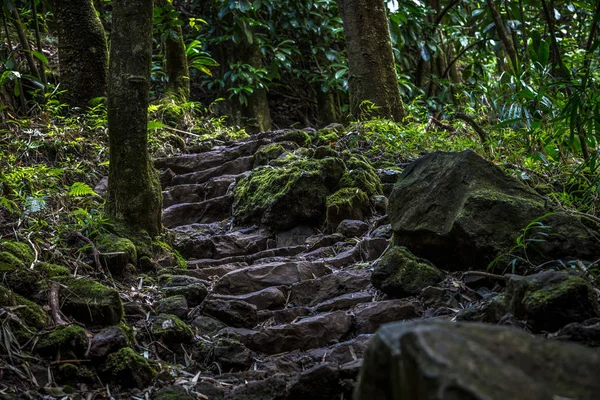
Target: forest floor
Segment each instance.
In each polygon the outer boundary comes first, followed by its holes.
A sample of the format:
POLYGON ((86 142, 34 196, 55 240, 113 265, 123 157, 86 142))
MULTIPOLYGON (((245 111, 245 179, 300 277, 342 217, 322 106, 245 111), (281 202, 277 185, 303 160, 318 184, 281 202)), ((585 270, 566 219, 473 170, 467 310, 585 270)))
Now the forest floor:
MULTIPOLYGON (((357 132, 332 135, 338 127, 323 131, 273 131, 192 149, 186 154, 157 157, 164 197, 163 223, 168 230, 167 240, 186 260, 185 266, 170 250, 155 259, 133 256, 128 248, 80 238, 86 233, 69 239, 91 268, 70 268, 64 273, 37 261, 47 259, 23 232, 2 235, 4 240, 15 239, 35 250, 34 268, 38 281, 23 289, 10 278, 16 269, 5 268, 4 286, 42 306, 47 317, 29 335, 16 332, 28 325, 35 326, 21 311, 35 308, 12 292, 1 298, 0 399, 27 398, 150 398, 164 400, 174 398, 207 399, 350 399, 370 338, 383 323, 415 319, 474 320, 513 326, 532 331, 527 321, 493 310, 493 299, 504 292, 508 281, 501 271, 444 270, 437 281, 405 296, 389 296, 372 286, 373 267, 392 244, 392 225, 387 212, 388 198, 402 170, 410 159, 380 157, 377 168, 362 164, 360 145, 352 150, 347 144, 357 132), (375 174, 353 185, 375 186, 366 205, 353 202, 342 212, 330 197, 314 211, 313 194, 319 185, 294 193, 303 177, 324 176, 323 170, 313 171, 314 164, 303 164, 302 157, 324 160, 335 156, 375 174), (275 190, 277 196, 287 189, 293 194, 276 208, 271 199, 242 199, 234 192, 249 184, 250 175, 278 171, 265 183, 268 194, 289 172, 284 165, 295 162, 307 167, 275 190), (78 292, 71 277, 81 277, 91 285, 78 292), (118 292, 117 308, 106 299, 118 292), (105 294, 94 298, 94 290, 105 294)), ((534 332, 541 336, 562 336, 553 332, 534 332)), ((105 181, 94 188, 102 196, 105 181)), ((30 254, 23 249, 22 261, 30 254)))

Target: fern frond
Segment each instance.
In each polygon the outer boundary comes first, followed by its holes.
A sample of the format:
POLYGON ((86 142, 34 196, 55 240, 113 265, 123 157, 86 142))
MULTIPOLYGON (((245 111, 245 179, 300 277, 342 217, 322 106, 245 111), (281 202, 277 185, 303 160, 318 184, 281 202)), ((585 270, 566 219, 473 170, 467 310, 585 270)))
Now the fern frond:
POLYGON ((81 182, 74 182, 69 189, 68 194, 70 196, 79 197, 92 195, 93 196, 99 196, 90 186, 85 183, 81 182))

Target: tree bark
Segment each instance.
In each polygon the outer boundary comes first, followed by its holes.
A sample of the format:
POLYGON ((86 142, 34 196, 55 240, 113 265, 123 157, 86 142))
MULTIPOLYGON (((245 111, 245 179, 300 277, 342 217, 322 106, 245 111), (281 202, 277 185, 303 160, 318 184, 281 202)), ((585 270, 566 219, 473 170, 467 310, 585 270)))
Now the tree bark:
POLYGON ((161 215, 161 190, 159 180, 148 153, 147 116, 149 94, 152 46, 153 2, 149 0, 113 0, 113 24, 110 55, 108 106, 108 123, 110 143, 110 160, 107 209, 110 215, 125 221, 131 227, 146 230, 152 237, 162 232, 161 215))
POLYGON ((487 0, 487 3, 493 18, 496 28, 496 30, 503 44, 505 50, 511 62, 513 70, 515 70, 518 64, 518 60, 517 53, 511 38, 508 34, 503 21, 500 13, 496 7, 493 0, 487 0))
POLYGON ((379 108, 373 112, 377 115, 399 121, 403 120, 404 112, 399 90, 385 4, 383 0, 339 0, 339 4, 348 53, 350 104, 350 110, 355 118, 361 114, 361 104, 365 101, 370 101, 379 108))
POLYGON ((85 107, 91 99, 105 96, 107 88, 107 67, 108 57, 107 44, 104 29, 91 0, 54 0, 54 12, 57 23, 59 44, 58 48, 61 88, 66 90, 64 100, 67 104, 77 107, 85 107))
MULTIPOLYGON (((176 34, 175 35, 167 34, 164 43, 165 71, 168 79, 166 87, 166 92, 180 97, 185 101, 190 97, 190 79, 185 44, 183 38, 183 32, 181 26, 176 26, 171 23, 176 22, 176 18, 170 18, 169 22, 171 26, 167 28, 176 34)), ((156 5, 165 6, 172 3, 172 0, 158 0, 156 5)))

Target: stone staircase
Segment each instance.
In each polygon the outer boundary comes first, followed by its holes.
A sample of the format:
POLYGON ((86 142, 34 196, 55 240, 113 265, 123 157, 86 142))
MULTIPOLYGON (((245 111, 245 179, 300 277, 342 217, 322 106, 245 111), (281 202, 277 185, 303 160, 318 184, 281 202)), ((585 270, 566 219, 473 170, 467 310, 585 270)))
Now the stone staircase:
POLYGON ((188 312, 187 321, 196 332, 195 347, 202 347, 203 360, 195 360, 188 372, 194 375, 199 373, 192 390, 213 399, 349 399, 369 337, 383 323, 420 317, 423 305, 415 299, 387 300, 381 298, 370 284, 371 265, 389 245, 391 230, 384 215, 375 215, 366 222, 345 222, 332 234, 323 233, 313 226, 298 226, 286 232, 277 232, 264 227, 237 225, 232 215, 233 189, 238 179, 251 171, 255 163, 253 155, 261 146, 277 141, 284 131, 262 133, 225 146, 217 146, 203 153, 181 155, 157 160, 156 165, 162 172, 164 202, 163 223, 175 236, 176 247, 188 260, 188 269, 175 272, 188 278, 187 284, 203 284, 208 293, 201 304, 188 312))

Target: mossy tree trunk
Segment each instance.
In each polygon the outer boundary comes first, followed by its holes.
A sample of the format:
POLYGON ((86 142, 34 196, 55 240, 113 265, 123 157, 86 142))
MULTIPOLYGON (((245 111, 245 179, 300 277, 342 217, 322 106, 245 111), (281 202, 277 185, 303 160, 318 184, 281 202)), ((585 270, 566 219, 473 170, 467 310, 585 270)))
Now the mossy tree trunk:
MULTIPOLYGON (((169 22, 168 34, 166 36, 164 43, 165 71, 168 79, 166 89, 167 93, 176 95, 180 97, 184 100, 188 100, 190 93, 190 79, 185 44, 183 38, 183 32, 181 26, 175 24, 176 19, 172 18, 169 22)), ((172 3, 172 0, 160 0, 156 3, 162 6, 172 3)))
POLYGON ((132 227, 146 230, 152 236, 159 234, 162 230, 161 219, 161 190, 156 171, 152 164, 147 147, 148 140, 147 129, 147 112, 149 100, 149 93, 152 47, 153 1, 149 0, 114 0, 113 5, 113 24, 110 55, 108 106, 108 122, 110 142, 110 161, 107 208, 110 215, 123 220, 132 227))
POLYGON ((64 101, 72 106, 85 107, 91 99, 105 96, 108 82, 107 70, 108 56, 107 43, 103 26, 96 13, 92 0, 54 0, 54 13, 57 23, 59 44, 58 48, 61 88, 65 90, 64 101))
POLYGON ((363 101, 370 101, 380 108, 374 111, 376 115, 399 121, 403 118, 404 112, 399 90, 385 4, 384 0, 339 0, 340 9, 348 54, 350 102, 351 113, 356 117, 360 114, 360 106, 363 101))

